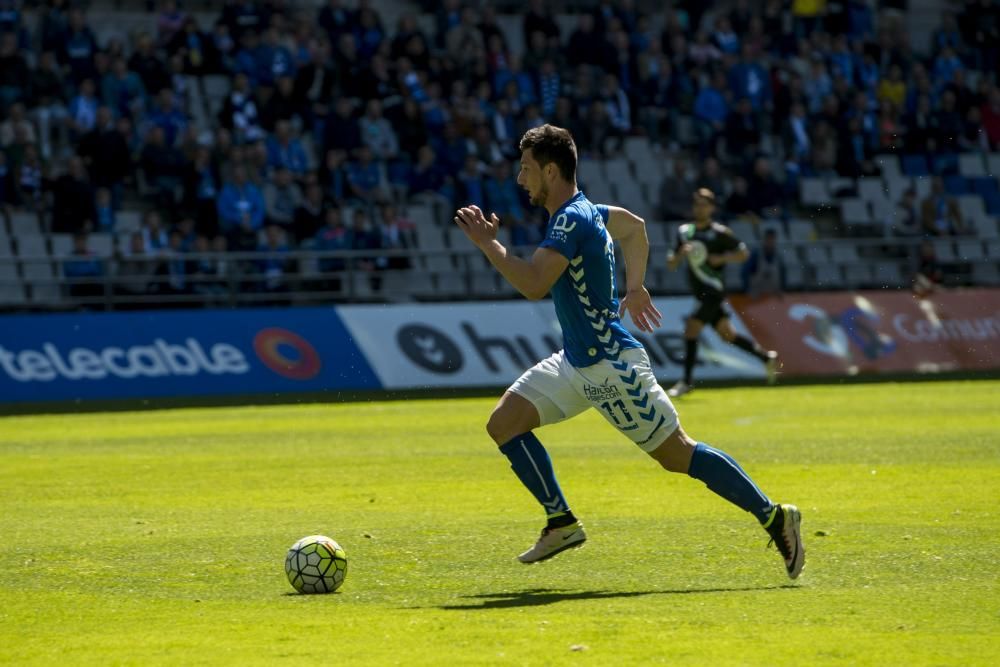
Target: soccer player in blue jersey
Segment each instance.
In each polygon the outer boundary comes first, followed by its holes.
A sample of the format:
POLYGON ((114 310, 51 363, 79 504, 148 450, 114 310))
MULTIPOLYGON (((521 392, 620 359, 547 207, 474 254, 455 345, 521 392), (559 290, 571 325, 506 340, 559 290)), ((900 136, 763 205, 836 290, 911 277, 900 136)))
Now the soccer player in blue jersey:
POLYGON ((521 165, 517 183, 528 191, 532 204, 545 207, 550 215, 544 240, 529 259, 520 259, 496 239, 500 220, 472 205, 458 210, 454 221, 508 281, 528 299, 540 299, 551 293, 564 338, 564 349, 539 362, 515 381, 500 399, 487 423, 488 433, 508 459, 515 474, 543 507, 548 521, 535 545, 517 557, 524 563, 537 562, 584 543, 587 537, 558 484, 548 453, 533 432, 538 427, 562 421, 593 408, 669 472, 684 473, 705 483, 711 490, 755 516, 776 543, 790 578, 797 578, 804 564, 799 511, 794 505, 773 503, 728 454, 692 439, 682 429, 675 409, 654 376, 646 351, 620 322, 626 309, 639 330, 650 331, 659 326, 661 317, 644 285, 649 250, 644 221, 623 208, 592 204, 576 186, 577 150, 568 130, 545 125, 527 131, 520 141, 521 165), (626 293, 620 303, 617 297, 613 240, 618 240, 626 266, 626 293))

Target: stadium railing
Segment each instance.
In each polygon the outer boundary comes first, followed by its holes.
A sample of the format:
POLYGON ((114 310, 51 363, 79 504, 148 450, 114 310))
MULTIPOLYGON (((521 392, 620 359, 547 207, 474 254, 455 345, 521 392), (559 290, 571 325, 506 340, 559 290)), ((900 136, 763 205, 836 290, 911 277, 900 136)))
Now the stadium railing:
MULTIPOLYGON (((438 250, 316 251, 216 253, 129 257, 118 255, 90 258, 102 262, 103 276, 68 278, 61 269, 73 256, 20 256, 4 271, 0 271, 0 309, 59 310, 81 307, 104 310, 164 307, 233 307, 258 305, 430 301, 515 298, 517 293, 476 250, 455 248, 438 250), (168 264, 179 261, 189 268, 202 260, 216 264, 222 271, 214 275, 185 273, 171 275, 168 264), (122 267, 137 260, 149 261, 148 270, 138 275, 123 273, 122 267), (278 272, 261 264, 277 256, 287 269, 278 272), (328 263, 339 263, 333 271, 328 263)), ((919 239, 825 239, 821 241, 783 240, 778 249, 786 268, 788 290, 899 289, 910 287, 919 239)), ((934 243, 948 285, 1000 285, 1000 273, 996 265, 1000 242, 967 239, 940 239, 934 243)), ((648 288, 657 295, 684 294, 688 292, 684 270, 669 272, 661 260, 667 250, 666 243, 653 243, 647 277, 648 288)), ((739 266, 732 266, 727 274, 727 284, 736 292, 740 286, 739 266)), ((517 248, 518 254, 527 255, 533 247, 517 248)), ((620 281, 624 278, 624 264, 619 264, 620 281)))

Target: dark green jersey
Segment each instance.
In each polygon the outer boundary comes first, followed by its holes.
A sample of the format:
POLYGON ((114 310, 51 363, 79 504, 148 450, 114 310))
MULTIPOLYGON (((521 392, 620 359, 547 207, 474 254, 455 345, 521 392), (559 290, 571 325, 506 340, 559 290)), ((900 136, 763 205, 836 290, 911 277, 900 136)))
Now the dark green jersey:
MULTIPOLYGON (((710 226, 699 230, 694 223, 681 224, 678 230, 676 247, 678 251, 683 244, 696 241, 702 243, 707 251, 706 255, 726 254, 745 246, 728 227, 713 221, 710 226)), ((724 266, 713 267, 706 261, 699 264, 692 261, 690 256, 687 261, 689 283, 696 298, 701 300, 707 298, 721 298, 725 294, 724 275, 724 266)))

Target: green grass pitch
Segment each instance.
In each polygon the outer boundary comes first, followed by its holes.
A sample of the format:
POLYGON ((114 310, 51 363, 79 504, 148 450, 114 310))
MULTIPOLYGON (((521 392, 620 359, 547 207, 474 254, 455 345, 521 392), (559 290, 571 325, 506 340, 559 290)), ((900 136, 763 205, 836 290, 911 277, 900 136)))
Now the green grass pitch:
POLYGON ((539 509, 485 435, 492 398, 0 418, 0 664, 225 664, 442 665, 502 664, 687 665, 996 665, 1000 643, 1000 381, 700 390, 678 403, 687 432, 732 453, 773 499, 800 505, 808 557, 804 575, 793 584, 753 520, 689 478, 664 472, 593 413, 541 431, 570 503, 588 527, 588 545, 532 567, 518 564, 513 557, 533 542, 543 521, 539 509), (284 552, 297 538, 326 533, 345 546, 350 564, 345 585, 336 595, 295 595, 283 573, 284 552))

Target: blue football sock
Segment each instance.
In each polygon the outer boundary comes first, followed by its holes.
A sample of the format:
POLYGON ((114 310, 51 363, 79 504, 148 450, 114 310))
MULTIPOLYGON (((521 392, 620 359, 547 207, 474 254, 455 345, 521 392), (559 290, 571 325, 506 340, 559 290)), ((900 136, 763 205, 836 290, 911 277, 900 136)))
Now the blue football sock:
POLYGON ((513 471, 544 508, 547 516, 560 515, 569 513, 569 507, 556 480, 549 455, 538 439, 531 431, 514 437, 498 449, 509 459, 513 471))
POLYGON ((712 491, 753 515, 763 524, 769 520, 774 505, 733 458, 727 454, 703 443, 697 443, 692 456, 688 473, 692 477, 701 481, 712 491))

